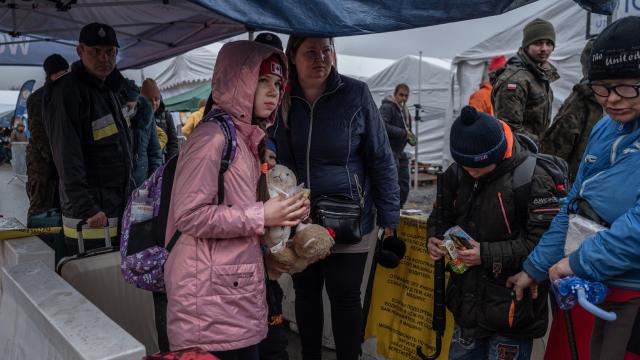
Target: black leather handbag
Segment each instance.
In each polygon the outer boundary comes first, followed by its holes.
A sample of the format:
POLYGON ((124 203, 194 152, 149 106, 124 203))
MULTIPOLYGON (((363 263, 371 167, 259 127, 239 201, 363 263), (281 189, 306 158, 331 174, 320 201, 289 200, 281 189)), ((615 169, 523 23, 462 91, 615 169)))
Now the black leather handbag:
POLYGON ((354 244, 360 242, 362 237, 360 225, 361 213, 362 210, 359 203, 348 197, 343 195, 322 195, 313 202, 312 211, 314 222, 326 228, 331 228, 335 233, 335 242, 338 244, 354 244))

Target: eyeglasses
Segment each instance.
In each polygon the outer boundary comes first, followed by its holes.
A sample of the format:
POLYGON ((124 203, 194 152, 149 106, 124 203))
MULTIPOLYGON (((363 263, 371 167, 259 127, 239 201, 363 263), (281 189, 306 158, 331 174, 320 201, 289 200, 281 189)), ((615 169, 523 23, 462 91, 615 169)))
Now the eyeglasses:
POLYGON ((609 97, 612 91, 622 98, 630 99, 631 98, 637 98, 640 94, 640 83, 636 84, 622 84, 611 86, 607 86, 600 84, 589 83, 588 86, 597 96, 604 97, 609 97))
POLYGON ((332 47, 326 47, 320 51, 319 51, 311 49, 304 52, 303 51, 303 55, 307 60, 312 61, 320 60, 325 61, 331 60, 331 57, 333 49, 332 47))
POLYGON ((112 58, 117 56, 118 50, 116 47, 108 48, 102 48, 96 47, 86 46, 87 51, 90 56, 94 58, 99 58, 106 54, 107 57, 112 58))

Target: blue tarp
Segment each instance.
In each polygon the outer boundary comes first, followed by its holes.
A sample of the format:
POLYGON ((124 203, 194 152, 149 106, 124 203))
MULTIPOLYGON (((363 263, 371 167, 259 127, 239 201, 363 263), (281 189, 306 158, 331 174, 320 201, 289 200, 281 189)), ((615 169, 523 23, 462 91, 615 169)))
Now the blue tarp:
MULTIPOLYGON (((88 23, 97 22, 107 23, 115 28, 121 47, 118 65, 121 69, 142 67, 207 44, 251 30, 269 30, 289 34, 293 33, 321 36, 343 36, 393 31, 434 25, 501 14, 537 0, 291 0, 245 0, 241 1, 191 0, 140 1, 116 0, 101 2, 86 0, 67 1, 53 0, 44 2, 18 1, 0 2, 0 34, 5 34, 16 46, 19 41, 15 36, 30 35, 45 39, 60 40, 73 43, 77 40, 81 27, 88 23)), ((0 53, 0 64, 6 64, 10 62, 33 65, 41 62, 42 55, 17 59, 7 60, 7 51, 0 53)), ((612 0, 574 0, 582 5, 597 11, 605 11, 612 0)), ((44 46, 43 51, 59 52, 64 51, 44 46)))
POLYGON ((204 7, 239 22, 253 29, 274 31, 282 33, 294 33, 319 36, 343 36, 376 33, 423 27, 501 14, 508 11, 536 1, 534 0, 381 0, 377 1, 367 0, 320 0, 310 1, 284 0, 267 2, 259 0, 241 1, 192 0, 204 7))

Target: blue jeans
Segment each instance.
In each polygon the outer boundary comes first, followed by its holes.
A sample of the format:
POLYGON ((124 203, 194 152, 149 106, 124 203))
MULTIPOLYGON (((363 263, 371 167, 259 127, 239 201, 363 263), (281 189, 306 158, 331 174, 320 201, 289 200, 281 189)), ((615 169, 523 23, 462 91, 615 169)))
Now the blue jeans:
POLYGON ((454 332, 449 351, 449 360, 530 360, 533 344, 533 339, 514 339, 495 335, 489 337, 477 339, 465 338, 461 338, 461 329, 456 325, 454 332))

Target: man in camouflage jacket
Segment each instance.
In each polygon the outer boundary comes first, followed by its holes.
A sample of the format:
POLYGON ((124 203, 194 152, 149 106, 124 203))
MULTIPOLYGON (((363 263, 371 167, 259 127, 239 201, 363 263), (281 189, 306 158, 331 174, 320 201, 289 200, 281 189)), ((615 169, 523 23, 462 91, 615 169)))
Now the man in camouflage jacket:
POLYGON ((569 166, 569 181, 573 182, 584 153, 592 128, 603 116, 602 107, 598 104, 592 91, 586 84, 586 80, 588 72, 588 59, 593 41, 589 41, 585 47, 581 56, 582 69, 584 77, 582 81, 574 86, 572 92, 566 100, 555 117, 551 127, 545 132, 541 142, 541 148, 542 152, 556 155, 566 160, 569 166))
POLYGON ((552 24, 542 19, 535 19, 526 25, 524 29, 522 46, 516 55, 509 60, 507 66, 498 75, 493 85, 492 100, 496 117, 508 123, 514 132, 525 134, 537 142, 549 125, 550 121, 553 98, 553 92, 549 84, 559 78, 555 67, 548 62, 549 57, 555 48, 555 31, 552 24))
MULTIPOLYGON (((45 87, 41 87, 31 94, 27 100, 27 107, 29 118, 29 126, 31 137, 26 152, 26 160, 28 180, 26 189, 29 200, 28 219, 27 226, 32 227, 38 227, 52 224, 43 221, 38 215, 54 210, 59 213, 60 204, 58 194, 58 175, 53 160, 50 146, 43 122, 42 99, 45 87)), ((53 54, 46 58, 43 64, 46 76, 45 84, 55 81, 68 70, 69 64, 60 54, 53 54)), ((58 223, 61 219, 50 219, 58 223)))

